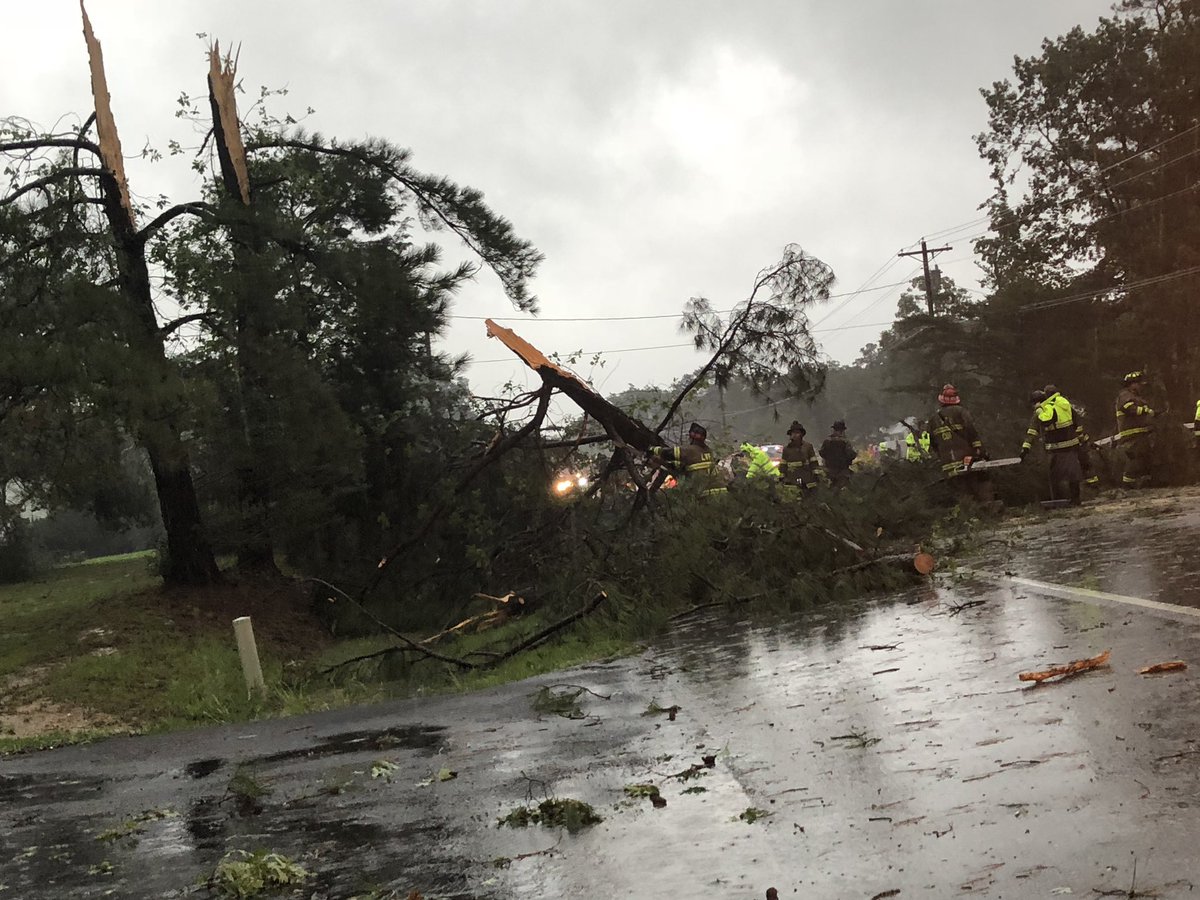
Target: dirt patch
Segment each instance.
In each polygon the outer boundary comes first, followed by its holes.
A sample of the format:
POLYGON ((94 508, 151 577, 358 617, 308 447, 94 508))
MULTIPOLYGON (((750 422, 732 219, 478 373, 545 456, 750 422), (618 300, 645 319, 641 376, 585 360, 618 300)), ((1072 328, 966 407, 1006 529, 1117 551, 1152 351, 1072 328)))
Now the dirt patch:
POLYGON ((23 738, 55 733, 67 733, 104 730, 130 730, 126 724, 112 716, 79 708, 74 708, 45 701, 34 701, 0 712, 0 736, 23 738))
POLYGON ((292 658, 309 658, 329 646, 335 639, 312 613, 307 587, 294 579, 260 576, 240 576, 227 574, 226 583, 204 588, 164 588, 146 592, 130 599, 150 612, 164 615, 185 633, 232 635, 232 620, 242 616, 251 616, 257 642, 292 658))

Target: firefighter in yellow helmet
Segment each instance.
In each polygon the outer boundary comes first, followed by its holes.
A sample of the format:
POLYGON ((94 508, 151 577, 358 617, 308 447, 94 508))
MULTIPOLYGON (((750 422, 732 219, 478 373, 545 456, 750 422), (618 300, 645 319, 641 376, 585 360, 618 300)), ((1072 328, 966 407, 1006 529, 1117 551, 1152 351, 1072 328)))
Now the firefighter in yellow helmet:
POLYGON ((1149 469, 1153 454, 1153 421, 1155 413, 1142 396, 1145 379, 1144 373, 1138 369, 1126 374, 1123 379, 1123 389, 1119 392, 1115 404, 1116 426, 1117 430, 1116 444, 1122 468, 1121 485, 1127 488, 1144 485, 1149 479, 1149 469))
POLYGON ((719 469, 715 467, 713 454, 706 442, 708 429, 694 421, 689 427, 689 441, 687 445, 671 447, 667 446, 652 447, 648 452, 650 458, 684 477, 685 483, 697 485, 705 496, 727 492, 719 469))

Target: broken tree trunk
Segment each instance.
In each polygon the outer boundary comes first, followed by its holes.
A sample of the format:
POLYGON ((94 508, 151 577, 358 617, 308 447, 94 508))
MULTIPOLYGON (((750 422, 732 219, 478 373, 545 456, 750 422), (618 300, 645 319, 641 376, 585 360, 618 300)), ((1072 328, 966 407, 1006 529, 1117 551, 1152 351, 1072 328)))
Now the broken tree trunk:
POLYGON ((187 448, 182 436, 183 388, 173 364, 168 358, 156 314, 144 238, 138 234, 127 187, 120 146, 108 92, 101 49, 81 0, 80 4, 89 59, 104 174, 99 179, 104 210, 115 247, 119 289, 132 311, 124 337, 139 356, 149 388, 134 409, 130 403, 123 412, 132 431, 149 456, 168 545, 164 579, 169 584, 205 585, 219 580, 219 571, 203 528, 187 448))
POLYGON ((237 556, 239 568, 277 574, 270 511, 276 505, 272 483, 272 453, 268 436, 275 416, 270 396, 268 343, 274 330, 270 317, 271 298, 276 290, 270 279, 271 266, 263 260, 264 243, 255 226, 245 150, 241 135, 235 96, 236 60, 229 56, 222 59, 218 42, 210 46, 208 82, 214 145, 228 202, 223 205, 232 246, 235 303, 234 330, 237 408, 244 446, 244 463, 235 468, 242 519, 237 556))
POLYGON ((604 427, 607 433, 633 448, 644 452, 661 443, 658 435, 646 426, 606 400, 590 386, 572 372, 552 362, 540 351, 512 331, 488 319, 486 325, 489 337, 495 337, 526 363, 542 380, 545 385, 564 394, 604 427))

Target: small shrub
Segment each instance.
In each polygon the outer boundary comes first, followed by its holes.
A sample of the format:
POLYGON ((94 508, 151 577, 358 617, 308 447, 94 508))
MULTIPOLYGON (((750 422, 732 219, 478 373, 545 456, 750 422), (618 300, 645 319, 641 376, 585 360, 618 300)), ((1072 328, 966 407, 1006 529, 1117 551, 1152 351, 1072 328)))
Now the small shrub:
POLYGON ((209 881, 210 886, 219 892, 221 896, 242 900, 303 883, 311 875, 308 871, 287 857, 279 854, 260 851, 252 853, 240 850, 234 850, 227 854, 217 866, 209 881))
POLYGON ((515 828, 538 824, 551 828, 562 827, 573 833, 583 828, 604 821, 592 806, 579 800, 569 799, 550 798, 543 801, 536 807, 517 807, 498 820, 498 827, 506 826, 515 828))
POLYGON ((578 699, 584 693, 583 688, 573 690, 567 689, 556 692, 550 687, 543 686, 532 697, 533 710, 541 714, 552 714, 571 719, 580 719, 585 717, 584 713, 578 699))

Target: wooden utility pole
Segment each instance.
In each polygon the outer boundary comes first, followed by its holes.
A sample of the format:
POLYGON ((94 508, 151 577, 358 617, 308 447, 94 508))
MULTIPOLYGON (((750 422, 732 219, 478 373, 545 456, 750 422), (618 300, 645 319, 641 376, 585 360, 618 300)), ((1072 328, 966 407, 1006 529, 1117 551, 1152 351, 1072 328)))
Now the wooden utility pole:
POLYGON ((930 249, 927 245, 926 241, 923 237, 920 244, 920 251, 902 251, 896 254, 900 257, 921 255, 922 260, 928 312, 930 316, 935 315, 936 301, 936 288, 933 281, 929 264, 930 258, 937 253, 954 249, 950 246, 930 249))

